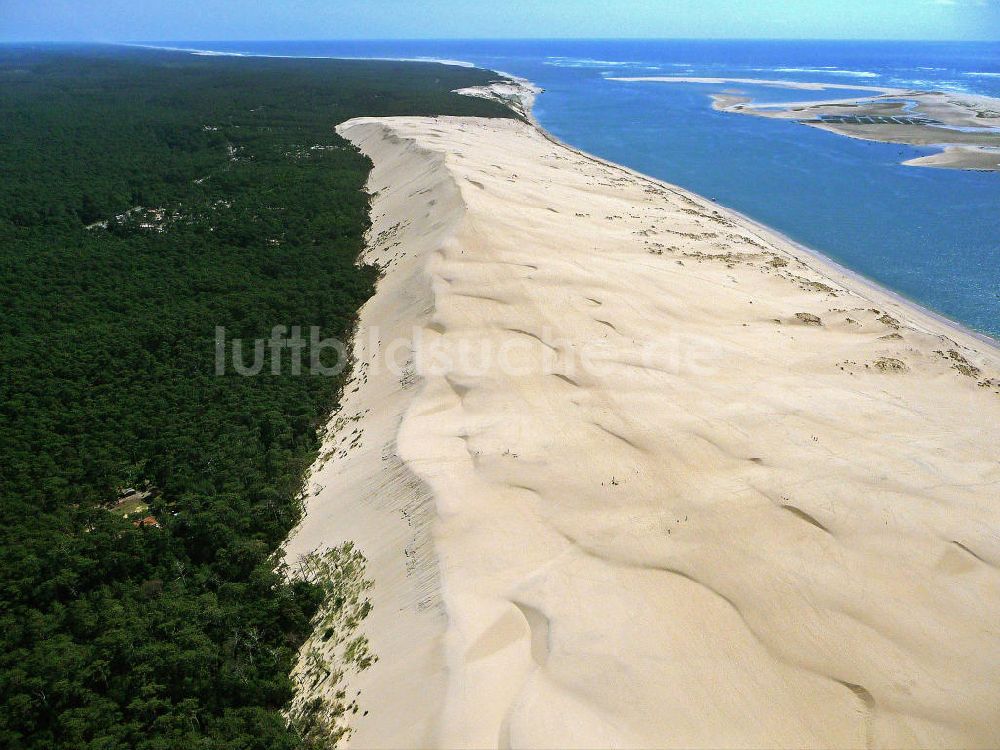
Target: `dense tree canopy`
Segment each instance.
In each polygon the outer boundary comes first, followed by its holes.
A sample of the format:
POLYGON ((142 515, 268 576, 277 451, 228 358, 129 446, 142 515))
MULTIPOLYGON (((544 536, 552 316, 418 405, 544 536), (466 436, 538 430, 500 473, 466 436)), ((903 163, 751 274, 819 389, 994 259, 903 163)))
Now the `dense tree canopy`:
POLYGON ((356 311, 372 291, 376 270, 354 265, 369 221, 363 185, 371 164, 333 131, 334 124, 357 115, 454 114, 509 116, 498 104, 449 93, 488 80, 486 72, 442 65, 387 62, 206 57, 130 48, 0 48, 0 596, 0 746, 90 748, 283 748, 300 744, 280 713, 292 694, 288 673, 322 595, 318 587, 285 581, 273 554, 297 518, 303 477, 318 448, 317 430, 336 403, 338 380, 308 375, 215 376, 213 329, 224 325, 232 337, 265 338, 274 325, 319 325, 324 336, 347 337, 356 311), (146 525, 112 508, 127 486, 149 492, 146 525))

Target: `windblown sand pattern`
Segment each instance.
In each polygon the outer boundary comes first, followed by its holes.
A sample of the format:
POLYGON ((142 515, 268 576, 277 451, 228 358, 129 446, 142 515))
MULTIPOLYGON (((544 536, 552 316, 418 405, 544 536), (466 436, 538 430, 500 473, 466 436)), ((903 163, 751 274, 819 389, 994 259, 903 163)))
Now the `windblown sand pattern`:
POLYGON ((360 690, 349 743, 357 747, 994 747, 1000 744, 1000 358, 995 348, 862 283, 704 199, 577 153, 521 122, 449 118, 351 120, 338 129, 374 161, 371 243, 365 259, 385 269, 377 294, 362 311, 355 347, 355 374, 329 432, 324 462, 314 469, 307 517, 287 547, 289 557, 352 540, 367 558, 374 610, 361 626, 379 662, 347 680, 351 699, 360 690))

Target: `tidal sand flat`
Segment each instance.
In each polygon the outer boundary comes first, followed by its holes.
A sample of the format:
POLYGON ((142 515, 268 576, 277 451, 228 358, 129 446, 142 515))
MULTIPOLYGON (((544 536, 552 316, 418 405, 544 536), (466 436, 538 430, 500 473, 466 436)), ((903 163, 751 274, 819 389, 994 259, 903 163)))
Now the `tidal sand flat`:
POLYGON ((377 662, 331 679, 307 677, 309 651, 341 653, 316 633, 297 671, 306 698, 338 690, 359 707, 342 716, 345 744, 358 747, 995 747, 1000 741, 1000 649, 996 647, 1000 620, 1000 352, 992 345, 873 288, 708 200, 567 148, 523 121, 445 118, 352 119, 337 128, 371 158, 372 227, 364 260, 384 269, 376 294, 361 311, 354 346, 355 369, 312 476, 306 518, 286 548, 290 558, 351 539, 366 558, 373 610, 357 625, 377 662))
POLYGON ((942 150, 937 153, 904 161, 905 165, 990 171, 1000 170, 1000 99, 964 93, 910 90, 900 88, 762 79, 685 77, 677 76, 644 76, 640 77, 608 77, 611 81, 630 82, 720 84, 730 83, 807 90, 849 89, 876 92, 877 96, 797 102, 756 103, 751 98, 732 91, 712 95, 714 109, 725 112, 792 120, 827 131, 863 140, 924 146, 939 146, 942 150))

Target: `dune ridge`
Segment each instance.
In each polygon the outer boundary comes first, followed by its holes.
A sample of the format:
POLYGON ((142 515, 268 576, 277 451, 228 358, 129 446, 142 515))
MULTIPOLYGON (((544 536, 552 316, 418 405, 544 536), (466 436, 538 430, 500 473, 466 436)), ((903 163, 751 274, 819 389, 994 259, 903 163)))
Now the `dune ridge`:
POLYGON ((347 744, 358 747, 810 747, 995 746, 1000 740, 1000 650, 996 646, 1000 607, 1000 463, 1000 356, 993 346, 854 279, 703 198, 572 151, 524 122, 463 118, 361 118, 337 127, 374 161, 369 259, 385 269, 375 297, 362 310, 354 348, 355 374, 327 437, 326 459, 313 473, 307 516, 286 549, 289 557, 352 538, 368 559, 374 609, 362 627, 380 661, 344 682, 367 714, 353 716, 347 744))
POLYGON ((305 506, 306 515, 285 544, 285 559, 295 569, 303 556, 352 542, 366 558, 372 608, 361 628, 379 662, 360 673, 344 666, 344 646, 315 633, 300 650, 300 660, 292 675, 299 688, 293 707, 320 696, 342 707, 355 700, 360 712, 377 705, 378 722, 362 722, 350 711, 334 720, 345 741, 356 740, 358 746, 425 747, 435 743, 435 720, 443 701, 445 672, 441 645, 446 625, 436 558, 429 531, 435 513, 429 489, 397 456, 396 433, 418 385, 410 351, 397 348, 388 354, 394 364, 387 367, 383 341, 408 340, 412 330, 430 317, 432 297, 423 251, 445 240, 463 215, 456 186, 441 166, 444 157, 387 134, 400 151, 391 162, 377 164, 368 185, 386 185, 413 210, 396 216, 382 210, 383 199, 374 195, 369 238, 361 262, 375 264, 386 271, 378 284, 378 293, 363 306, 351 346, 352 374, 327 428, 319 460, 311 469, 305 506), (316 650, 328 663, 321 671, 311 667, 309 655, 316 650))

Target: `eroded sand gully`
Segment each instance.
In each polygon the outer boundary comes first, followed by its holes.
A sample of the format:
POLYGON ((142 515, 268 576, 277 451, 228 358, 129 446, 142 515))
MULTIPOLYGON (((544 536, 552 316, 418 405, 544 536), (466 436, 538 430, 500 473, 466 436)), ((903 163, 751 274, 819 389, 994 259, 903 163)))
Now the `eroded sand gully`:
POLYGON ((338 129, 372 158, 373 226, 368 257, 388 270, 361 315, 355 376, 337 418, 361 417, 331 429, 329 460, 314 472, 308 516, 289 544, 290 556, 352 538, 368 557, 375 608, 363 627, 381 661, 351 681, 369 715, 355 718, 352 746, 579 747, 806 747, 995 746, 1000 742, 1000 452, 1000 359, 995 349, 824 265, 705 200, 580 155, 520 122, 453 118, 354 119, 338 129), (409 336, 402 374, 378 364, 386 341, 409 336), (460 353, 484 348, 507 358, 486 368, 460 353), (383 347, 365 343, 375 326, 383 347), (419 366, 430 351, 436 366, 419 366))

